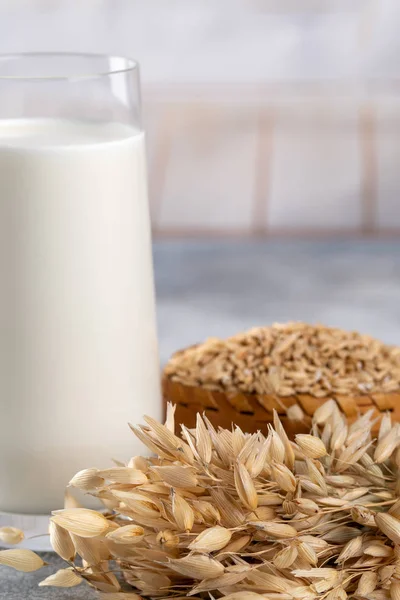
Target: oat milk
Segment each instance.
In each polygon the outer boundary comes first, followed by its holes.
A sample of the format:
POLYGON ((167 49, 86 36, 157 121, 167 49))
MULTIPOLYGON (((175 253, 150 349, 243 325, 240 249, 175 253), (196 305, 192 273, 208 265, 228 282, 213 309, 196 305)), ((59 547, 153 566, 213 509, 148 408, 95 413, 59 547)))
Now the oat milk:
POLYGON ((112 458, 126 459, 144 449, 128 428, 128 422, 140 422, 144 413, 160 418, 161 411, 149 221, 147 199, 144 134, 125 125, 55 120, 0 121, 0 511, 36 514, 62 507, 64 487, 74 473, 82 468, 110 466, 112 458))

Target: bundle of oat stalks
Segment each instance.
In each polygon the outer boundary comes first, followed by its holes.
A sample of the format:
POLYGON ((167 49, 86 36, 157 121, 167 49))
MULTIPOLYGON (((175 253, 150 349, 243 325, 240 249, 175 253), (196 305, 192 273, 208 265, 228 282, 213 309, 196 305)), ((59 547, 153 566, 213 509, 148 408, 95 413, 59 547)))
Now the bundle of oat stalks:
MULTIPOLYGON (((373 600, 400 600, 400 506, 398 477, 400 465, 400 425, 391 423, 389 414, 382 418, 378 440, 371 438, 371 414, 367 413, 349 427, 333 401, 327 401, 315 414, 311 435, 298 435, 295 442, 289 442, 277 415, 267 434, 245 434, 238 428, 217 431, 205 417, 198 416, 196 430, 182 428, 181 437, 175 434, 173 409, 169 407, 167 422, 164 426, 147 417, 145 426, 131 428, 157 458, 133 458, 128 464, 105 470, 88 469, 76 475, 70 484, 102 499, 107 508, 105 514, 81 508, 70 508, 54 513, 51 520, 51 539, 54 549, 70 565, 46 579, 41 585, 73 586, 85 581, 100 591, 107 600, 136 600, 140 598, 191 598, 237 600, 264 598, 271 600, 342 600, 351 597, 373 600)), ((41 558, 25 549, 1 551, 0 562, 28 572, 43 565, 41 558)), ((3 539, 19 541, 19 531, 2 531, 3 539)))

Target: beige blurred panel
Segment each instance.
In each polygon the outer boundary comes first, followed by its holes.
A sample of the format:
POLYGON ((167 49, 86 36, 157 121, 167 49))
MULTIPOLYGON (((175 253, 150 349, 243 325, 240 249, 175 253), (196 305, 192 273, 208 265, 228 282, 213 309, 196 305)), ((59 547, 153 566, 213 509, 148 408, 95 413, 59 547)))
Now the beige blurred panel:
POLYGON ((382 102, 377 110, 376 131, 376 139, 378 170, 377 193, 378 198, 377 213, 377 224, 379 229, 388 229, 400 227, 400 105, 398 100, 394 98, 391 102, 382 102))
POLYGON ((186 106, 176 108, 169 164, 161 206, 159 223, 160 229, 171 230, 194 230, 249 231, 252 224, 255 176, 257 125, 257 112, 253 107, 233 106, 186 106))
POLYGON ((271 230, 297 229, 318 230, 353 230, 361 227, 361 163, 359 121, 357 110, 352 107, 342 111, 316 106, 302 107, 301 112, 291 109, 282 110, 277 118, 274 131, 274 148, 271 171, 271 186, 269 192, 267 217, 268 225, 271 230))

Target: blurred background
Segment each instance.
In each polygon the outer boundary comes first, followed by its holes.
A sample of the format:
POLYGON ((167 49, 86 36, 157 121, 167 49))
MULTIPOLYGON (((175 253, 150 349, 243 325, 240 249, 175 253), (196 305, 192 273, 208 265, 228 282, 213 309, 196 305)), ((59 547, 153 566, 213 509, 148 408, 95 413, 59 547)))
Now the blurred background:
POLYGON ((132 56, 140 61, 148 145, 151 213, 155 244, 156 277, 162 361, 172 350, 210 335, 228 335, 244 327, 276 320, 301 319, 360 329, 392 342, 400 341, 400 261, 396 237, 400 229, 400 164, 400 3, 396 0, 0 0, 0 52, 58 50, 114 53, 132 56))
POLYGON ((282 234, 379 234, 400 229, 400 206, 396 195, 400 180, 397 158, 400 148, 400 79, 399 2, 391 0, 0 0, 0 52, 54 50, 66 50, 120 53, 137 58, 141 64, 149 154, 152 219, 155 234, 172 236, 190 234, 239 235, 282 234))

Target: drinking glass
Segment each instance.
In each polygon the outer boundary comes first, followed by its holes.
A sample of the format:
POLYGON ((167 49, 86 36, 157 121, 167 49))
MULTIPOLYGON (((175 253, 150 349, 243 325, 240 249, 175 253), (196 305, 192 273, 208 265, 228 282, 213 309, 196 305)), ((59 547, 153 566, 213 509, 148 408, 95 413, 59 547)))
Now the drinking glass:
POLYGON ((123 57, 82 54, 32 54, 0 56, 0 512, 0 524, 21 525, 31 533, 41 528, 51 510, 62 508, 65 487, 76 472, 87 467, 105 468, 112 465, 112 459, 126 460, 144 450, 127 425, 141 420, 144 412, 159 420, 161 411, 150 231, 146 175, 145 141, 141 118, 139 68, 136 62, 123 57))

